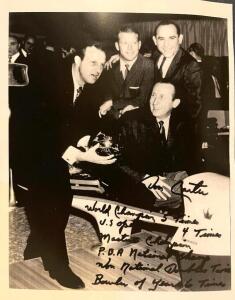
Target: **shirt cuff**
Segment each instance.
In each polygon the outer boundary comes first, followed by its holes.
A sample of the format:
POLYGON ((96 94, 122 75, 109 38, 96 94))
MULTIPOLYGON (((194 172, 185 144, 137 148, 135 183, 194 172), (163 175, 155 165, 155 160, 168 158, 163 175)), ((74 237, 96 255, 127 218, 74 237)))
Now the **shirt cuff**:
POLYGON ((76 147, 72 146, 69 146, 66 150, 62 156, 62 157, 65 161, 71 165, 72 165, 76 162, 77 162, 78 155, 78 151, 79 151, 76 147))

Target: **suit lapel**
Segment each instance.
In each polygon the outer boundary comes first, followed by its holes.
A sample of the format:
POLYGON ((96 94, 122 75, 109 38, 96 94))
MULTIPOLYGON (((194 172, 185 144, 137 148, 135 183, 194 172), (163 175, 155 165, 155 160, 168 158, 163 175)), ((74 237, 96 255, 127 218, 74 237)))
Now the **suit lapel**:
POLYGON ((20 51, 20 54, 15 61, 15 63, 27 64, 28 62, 27 56, 26 58, 20 51))
POLYGON ((123 75, 122 77, 122 72, 120 70, 120 62, 118 62, 113 68, 113 76, 115 81, 118 85, 118 86, 124 82, 123 75))
POLYGON ((68 58, 63 61, 62 67, 60 71, 61 74, 60 79, 60 84, 62 88, 64 97, 62 98, 66 98, 61 100, 66 101, 66 104, 72 106, 73 104, 74 90, 73 77, 72 72, 73 58, 68 58))
POLYGON ((167 71, 165 78, 169 79, 170 78, 171 78, 174 73, 178 68, 178 65, 180 62, 182 54, 182 49, 180 48, 176 54, 167 71))
POLYGON ((131 69, 128 73, 125 81, 126 83, 127 84, 128 84, 138 71, 139 72, 140 69, 142 69, 141 67, 143 60, 142 56, 139 54, 137 59, 133 65, 131 69))
POLYGON ((167 141, 167 147, 168 149, 171 148, 175 141, 177 134, 177 133, 179 129, 182 125, 183 122, 179 120, 177 113, 174 111, 173 111, 170 118, 169 125, 167 141))
POLYGON ((162 80, 163 79, 161 74, 158 68, 158 63, 161 56, 160 54, 156 60, 155 65, 155 81, 158 82, 162 80))
POLYGON ((71 74, 70 74, 69 78, 70 80, 68 82, 67 91, 66 91, 69 101, 70 99, 70 104, 73 104, 74 90, 74 86, 71 74))
POLYGON ((174 117, 171 115, 169 122, 169 125, 167 137, 167 143, 166 143, 168 150, 172 145, 174 140, 173 136, 174 136, 173 130, 174 132, 174 117))
MULTIPOLYGON (((160 133, 158 125, 156 119, 152 114, 152 113, 148 111, 144 111, 143 117, 144 125, 145 123, 146 133, 146 137, 150 138, 151 144, 154 145, 158 144, 158 142, 160 138, 160 133)), ((149 141, 148 142, 149 144, 149 141)))

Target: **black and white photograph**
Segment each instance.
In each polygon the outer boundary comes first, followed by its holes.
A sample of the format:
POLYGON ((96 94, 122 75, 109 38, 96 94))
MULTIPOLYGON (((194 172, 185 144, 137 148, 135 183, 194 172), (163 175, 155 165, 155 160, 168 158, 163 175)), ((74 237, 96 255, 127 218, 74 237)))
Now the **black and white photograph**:
POLYGON ((160 292, 231 292, 231 263, 232 181, 234 177, 234 69, 232 5, 205 1, 144 1, 140 6, 129 0, 113 4, 103 1, 83 1, 73 6, 57 7, 46 5, 41 10, 32 4, 25 8, 10 7, 6 15, 8 19, 5 33, 7 49, 5 60, 8 78, 5 85, 5 116, 7 132, 5 160, 5 184, 7 224, 7 239, 8 291, 53 291, 62 290, 82 292, 138 292, 139 297, 160 292))

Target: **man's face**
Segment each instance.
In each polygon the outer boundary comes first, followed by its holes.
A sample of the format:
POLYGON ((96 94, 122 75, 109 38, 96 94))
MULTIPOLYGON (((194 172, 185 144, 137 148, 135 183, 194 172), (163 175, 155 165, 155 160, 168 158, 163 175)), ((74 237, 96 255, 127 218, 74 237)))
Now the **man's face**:
POLYGON ((118 42, 115 43, 116 48, 119 52, 121 57, 125 60, 127 61, 131 61, 135 59, 138 55, 141 44, 141 43, 142 42, 138 41, 138 34, 131 32, 120 32, 118 36, 119 37, 118 42))
POLYGON ((180 33, 180 35, 177 34, 177 30, 175 26, 172 24, 168 25, 161 25, 158 29, 155 36, 153 38, 155 44, 158 48, 161 53, 167 58, 174 56, 177 52, 182 42, 183 37, 180 33))
POLYGON ((175 89, 173 85, 168 83, 157 83, 153 88, 152 94, 150 100, 150 108, 153 115, 154 116, 158 118, 164 118, 170 115, 171 112, 173 108, 174 108, 178 105, 176 100, 174 100, 175 89))
POLYGON ((35 43, 35 42, 34 38, 29 37, 25 42, 24 44, 24 48, 27 53, 31 53, 34 47, 35 43))
POLYGON ((92 47, 87 47, 85 51, 85 55, 83 59, 80 64, 79 68, 80 76, 84 83, 94 84, 97 81, 101 74, 103 70, 106 58, 106 56, 104 52, 94 46, 90 46, 92 47))
POLYGON ((12 37, 9 37, 8 52, 8 53, 10 57, 17 53, 19 49, 19 45, 20 46, 16 38, 12 37))

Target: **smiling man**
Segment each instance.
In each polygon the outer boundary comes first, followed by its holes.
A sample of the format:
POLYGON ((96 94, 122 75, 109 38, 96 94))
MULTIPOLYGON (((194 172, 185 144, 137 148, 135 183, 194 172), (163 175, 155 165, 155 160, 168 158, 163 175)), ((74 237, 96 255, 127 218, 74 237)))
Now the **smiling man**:
MULTIPOLYGON (((67 127, 71 126, 71 130, 68 133, 67 139, 70 135, 70 140, 73 146, 69 147, 64 154, 63 157, 68 163, 72 164, 80 159, 82 153, 78 152, 77 148, 75 147, 78 139, 85 135, 97 133, 97 128, 99 128, 98 104, 103 95, 98 80, 102 73, 106 58, 105 52, 104 52, 99 44, 95 44, 90 46, 89 46, 79 52, 79 56, 75 56, 74 61, 72 64, 72 81, 73 89, 70 87, 73 92, 73 98, 70 99, 70 112, 69 117, 67 120, 67 127)), ((100 159, 108 162, 104 157, 100 159)))
POLYGON ((78 51, 76 57, 69 57, 64 60, 63 68, 59 72, 59 81, 56 85, 55 92, 57 100, 57 105, 59 105, 59 111, 61 119, 60 123, 65 121, 68 125, 72 123, 76 127, 80 130, 75 130, 81 134, 92 134, 98 127, 99 122, 101 121, 98 114, 100 104, 101 104, 104 98, 103 93, 102 81, 100 79, 104 66, 106 60, 106 56, 101 44, 96 42, 91 41, 88 46, 78 51))
POLYGON ((154 32, 153 40, 161 54, 156 60, 155 67, 155 82, 160 82, 163 78, 169 80, 176 86, 181 102, 180 110, 188 115, 196 121, 200 115, 202 105, 201 94, 201 81, 202 75, 200 67, 196 60, 191 57, 181 46, 183 35, 181 34, 179 26, 174 22, 168 20, 164 20, 157 25, 154 32))
POLYGON ((132 28, 128 27, 123 27, 119 30, 115 44, 116 49, 119 53, 120 60, 115 63, 107 73, 107 91, 106 102, 104 102, 99 111, 100 116, 104 116, 109 111, 115 118, 119 118, 128 111, 144 106, 148 98, 153 84, 154 74, 154 67, 152 61, 142 56, 139 52, 141 45, 140 37, 138 32, 132 28))
POLYGON ((175 172, 185 170, 191 174, 189 154, 191 147, 188 147, 188 141, 184 138, 192 136, 190 129, 190 123, 186 115, 183 119, 175 109, 181 105, 181 100, 179 99, 173 84, 167 81, 163 81, 154 85, 149 102, 150 112, 147 108, 130 113, 130 121, 126 120, 127 127, 124 126, 123 136, 125 136, 123 150, 130 149, 128 145, 132 145, 132 150, 133 152, 127 160, 131 161, 133 167, 145 171, 149 174, 153 174, 162 175, 168 172, 175 172), (125 143, 127 143, 127 147, 125 147, 125 143), (125 138, 127 134, 128 139, 125 138), (138 158, 138 160, 132 161, 138 158))

